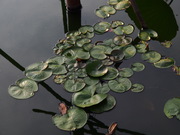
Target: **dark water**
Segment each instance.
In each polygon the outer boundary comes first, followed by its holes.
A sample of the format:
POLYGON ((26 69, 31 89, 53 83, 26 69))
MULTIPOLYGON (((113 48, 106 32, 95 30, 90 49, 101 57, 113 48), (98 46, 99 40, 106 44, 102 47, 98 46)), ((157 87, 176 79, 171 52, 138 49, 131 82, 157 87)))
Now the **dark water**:
MULTIPOLYGON (((35 62, 43 61, 54 55, 52 49, 57 40, 64 37, 64 28, 62 16, 61 4, 59 0, 7 0, 0 0, 0 48, 20 64, 25 67, 35 62)), ((180 122, 176 119, 167 119, 163 112, 164 103, 169 99, 180 95, 180 77, 175 75, 170 69, 158 69, 145 62, 146 70, 133 76, 131 81, 144 84, 145 88, 144 92, 138 94, 136 93, 129 92, 121 94, 111 93, 117 98, 117 107, 110 112, 93 116, 106 125, 108 125, 116 121, 121 129, 121 132, 117 132, 118 135, 139 135, 143 134, 148 135, 180 135, 180 122)), ((39 86, 39 90, 33 98, 21 101, 13 99, 8 95, 7 90, 8 86, 24 76, 22 72, 12 64, 4 57, 0 54, 0 135, 37 135, 41 134, 48 135, 67 135, 71 133, 58 130, 51 122, 51 115, 33 112, 33 109, 39 109, 58 113, 58 108, 57 106, 60 101, 47 90, 47 87, 39 86)), ((106 4, 106 0, 82 0, 83 7, 81 17, 81 25, 89 24, 92 25, 102 19, 100 19, 94 15, 94 10, 100 6, 106 4)), ((179 31, 173 41, 173 45, 169 50, 158 45, 158 42, 153 42, 153 49, 159 51, 167 56, 172 57, 176 60, 177 65, 180 65, 180 45, 179 47, 180 38, 179 31)), ((54 91, 66 99, 70 100, 71 95, 65 92, 60 85, 53 84, 52 78, 46 81, 46 82, 54 91)), ((180 9, 179 11, 180 2, 176 0, 171 5, 178 25, 180 25, 180 9)), ((113 16, 111 19, 119 19, 127 23, 133 23, 125 12, 118 12, 118 15, 113 16)), ((125 62, 124 66, 128 66, 133 61, 135 61, 140 58, 138 56, 129 62, 125 62)), ((107 130, 99 128, 97 130, 103 133, 107 130)), ((98 133, 91 132, 91 134, 95 135, 98 133)))

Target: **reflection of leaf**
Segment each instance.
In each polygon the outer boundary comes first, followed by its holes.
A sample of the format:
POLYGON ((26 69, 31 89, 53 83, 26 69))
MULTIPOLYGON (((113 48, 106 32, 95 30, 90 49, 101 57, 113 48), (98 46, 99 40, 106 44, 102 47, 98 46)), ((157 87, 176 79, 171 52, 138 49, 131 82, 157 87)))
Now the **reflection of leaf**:
MULTIPOLYGON (((136 2, 141 12, 143 18, 149 28, 155 30, 158 34, 159 36, 157 40, 162 41, 168 40, 172 40, 176 35, 176 33, 178 30, 178 26, 172 10, 168 4, 162 0, 136 0, 136 2)), ((126 11, 130 17, 135 23, 138 28, 140 29, 140 25, 132 9, 133 8, 128 8, 126 11)))

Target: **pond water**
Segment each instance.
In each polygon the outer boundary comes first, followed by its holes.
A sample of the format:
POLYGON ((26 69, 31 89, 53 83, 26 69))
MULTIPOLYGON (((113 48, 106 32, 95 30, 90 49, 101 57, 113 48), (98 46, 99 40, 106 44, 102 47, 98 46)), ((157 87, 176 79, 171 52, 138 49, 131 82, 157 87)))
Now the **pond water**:
MULTIPOLYGON (((61 4, 60 0, 33 0, 29 1, 25 0, 0 0, 0 46, 3 51, 10 56, 22 66, 25 67, 33 63, 43 61, 54 55, 53 50, 52 49, 59 39, 64 38, 64 28, 61 4)), ((117 122, 121 131, 116 133, 119 135, 180 135, 180 122, 176 118, 170 119, 166 118, 163 112, 163 108, 166 101, 171 98, 179 96, 180 81, 180 77, 175 74, 171 69, 158 69, 148 63, 144 62, 147 68, 142 72, 136 74, 130 79, 134 82, 140 83, 145 86, 145 90, 141 93, 137 93, 127 92, 122 94, 112 93, 117 100, 117 105, 112 111, 101 114, 93 115, 95 119, 99 120, 99 125, 109 125, 113 122, 117 122)), ((7 93, 8 86, 24 76, 23 72, 15 66, 6 58, 0 55, 0 108, 0 135, 36 135, 41 134, 48 135, 52 134, 57 135, 61 134, 68 135, 71 133, 59 130, 52 124, 51 115, 34 112, 33 109, 38 109, 58 113, 58 104, 60 101, 57 96, 53 95, 53 91, 69 101, 70 101, 71 95, 63 90, 61 86, 54 83, 51 78, 44 82, 48 85, 39 85, 39 90, 34 97, 27 100, 16 100, 9 96, 8 91, 7 93)), ((102 5, 106 4, 107 0, 80 0, 83 6, 81 14, 81 25, 92 25, 101 20, 94 13, 95 9, 102 5)), ((175 59, 177 65, 180 65, 180 49, 179 45, 180 41, 180 34, 178 30, 177 34, 173 40, 173 45, 171 48, 167 49, 159 45, 159 42, 155 41, 152 42, 152 49, 160 52, 165 55, 175 59)), ((111 17, 111 20, 121 20, 128 24, 134 24, 125 11, 121 11, 111 17)), ((172 9, 178 25, 180 26, 180 9, 179 11, 180 2, 176 0, 170 6, 172 9)), ((78 133, 84 135, 88 134, 97 135, 96 130, 88 132, 89 127, 87 125, 85 129, 78 133)), ((135 61, 142 61, 139 56, 137 56, 131 60, 126 61, 123 66, 128 66, 135 61)), ((96 127, 97 131, 105 134, 107 129, 98 127, 96 127)), ((102 36, 98 36, 94 40, 101 40, 102 36)), ((138 31, 136 27, 135 34, 136 36, 138 31)), ((105 36, 108 38, 109 34, 105 36)))

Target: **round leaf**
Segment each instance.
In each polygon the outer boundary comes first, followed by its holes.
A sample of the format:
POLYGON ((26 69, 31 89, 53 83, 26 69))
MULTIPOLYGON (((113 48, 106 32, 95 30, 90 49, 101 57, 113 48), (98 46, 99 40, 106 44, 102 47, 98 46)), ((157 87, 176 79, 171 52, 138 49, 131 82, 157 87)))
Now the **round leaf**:
POLYGON ((168 68, 174 65, 175 63, 174 59, 170 58, 165 58, 167 59, 162 59, 159 61, 154 63, 154 66, 158 68, 168 68))
POLYGON ((120 76, 126 78, 127 77, 131 77, 133 74, 133 70, 129 68, 122 68, 121 70, 120 68, 119 74, 120 76))
POLYGON ((38 86, 36 82, 32 80, 27 78, 22 78, 24 79, 20 79, 14 84, 16 85, 11 85, 8 89, 8 93, 13 97, 17 99, 26 99, 32 97, 34 95, 34 91, 35 93, 38 89, 38 86))
POLYGON ((86 77, 85 79, 84 77, 84 82, 88 85, 96 85, 99 81, 99 79, 91 77, 86 77))
POLYGON ((68 80, 64 83, 64 88, 69 92, 76 92, 82 90, 85 86, 86 85, 82 79, 79 79, 73 80, 70 79, 68 80))
POLYGON ((68 109, 67 113, 63 115, 56 115, 52 117, 52 120, 55 126, 62 130, 69 131, 74 131, 74 130, 82 128, 87 122, 88 116, 84 110, 76 107, 70 107, 72 108, 68 109))
POLYGON ((129 7, 131 4, 129 0, 122 0, 116 4, 115 7, 116 10, 123 10, 129 7))
POLYGON ((132 34, 134 30, 134 26, 132 25, 126 25, 128 26, 124 26, 123 25, 122 30, 125 34, 132 34))
POLYGON ((161 59, 161 55, 155 51, 149 51, 147 52, 143 54, 142 54, 141 58, 146 61, 150 63, 153 63, 159 61, 161 59))
POLYGON ((119 74, 117 69, 112 67, 108 67, 108 71, 105 75, 101 77, 101 79, 106 80, 111 80, 116 78, 119 74))
POLYGON ((110 89, 107 83, 101 84, 102 83, 98 83, 96 86, 96 92, 100 94, 101 92, 101 94, 105 94, 109 92, 110 90, 110 89))
POLYGON ((141 84, 136 84, 138 83, 134 84, 133 83, 131 90, 133 92, 142 92, 144 90, 144 86, 141 84))
POLYGON ((125 57, 125 59, 129 59, 133 57, 134 55, 135 57, 136 52, 136 48, 132 45, 128 45, 123 48, 125 57))
POLYGON ((144 70, 145 68, 144 64, 137 62, 131 65, 131 69, 136 72, 139 72, 144 70))
POLYGON ((102 34, 106 32, 110 29, 111 24, 107 22, 99 22, 95 24, 94 27, 94 31, 98 34, 102 34))

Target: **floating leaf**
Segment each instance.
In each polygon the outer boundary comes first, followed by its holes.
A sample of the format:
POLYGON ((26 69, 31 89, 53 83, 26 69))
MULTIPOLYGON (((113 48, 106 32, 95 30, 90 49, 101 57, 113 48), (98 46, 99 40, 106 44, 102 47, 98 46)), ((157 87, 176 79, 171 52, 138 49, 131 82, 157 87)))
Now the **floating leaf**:
POLYGON ((63 115, 56 115, 52 117, 52 120, 56 127, 57 127, 62 130, 69 131, 74 131, 74 130, 82 128, 87 122, 88 116, 84 110, 76 107, 70 107, 72 108, 68 109, 67 113, 63 115))
POLYGON ((90 111, 94 113, 103 113, 103 112, 111 110, 113 107, 114 109, 115 104, 116 106, 116 101, 114 97, 110 95, 108 95, 106 99, 105 99, 101 102, 100 103, 89 108, 90 111))
POLYGON ((94 86, 88 86, 86 87, 81 91, 73 94, 72 100, 73 104, 79 107, 85 108, 83 107, 89 107, 97 104, 103 101, 107 96, 107 94, 95 94, 94 96, 94 93, 96 89, 97 88, 93 85, 94 86))
POLYGON ((113 40, 114 44, 118 45, 123 46, 130 44, 132 42, 132 38, 131 37, 123 36, 116 36, 113 40))
POLYGON ((125 56, 123 52, 123 50, 113 50, 111 53, 110 58, 112 61, 117 62, 121 61, 124 57, 125 56))
POLYGON ((116 80, 110 80, 108 83, 109 86, 111 90, 117 92, 121 93, 126 91, 130 89, 132 84, 131 85, 131 81, 127 78, 119 78, 116 80))
POLYGON ((131 65, 131 69, 136 72, 139 72, 144 70, 145 69, 145 65, 141 63, 137 62, 131 65))
POLYGON ((133 92, 142 92, 144 90, 144 86, 141 84, 136 84, 138 83, 134 84, 133 83, 131 90, 133 92))
POLYGON ((176 118, 180 120, 180 98, 173 98, 171 99, 170 99, 165 103, 164 110, 165 115, 169 118, 173 118, 173 116, 174 116, 178 117, 176 118))
POLYGON ((66 81, 66 77, 68 76, 65 75, 56 75, 54 78, 54 82, 60 84, 65 82, 66 81))
POLYGON ((79 77, 86 77, 87 75, 86 71, 83 67, 83 69, 79 69, 76 71, 76 75, 79 77))
POLYGON ((138 36, 141 40, 146 41, 150 40, 151 38, 148 32, 144 30, 141 30, 138 36))
POLYGON ((86 51, 90 51, 93 47, 95 45, 91 43, 87 43, 83 45, 83 49, 86 51))
POLYGON ((112 27, 113 29, 119 26, 125 25, 124 24, 124 22, 117 20, 116 21, 112 21, 111 25, 111 29, 112 27))
POLYGON ((85 26, 81 26, 79 29, 79 31, 83 34, 85 34, 89 32, 94 32, 94 28, 92 26, 88 25, 83 25, 85 26))
POLYGON ((124 34, 123 30, 123 26, 120 26, 116 27, 114 30, 113 28, 113 32, 117 35, 123 35, 124 34))
POLYGON ((110 89, 107 83, 101 84, 102 83, 98 83, 96 86, 96 92, 100 94, 101 92, 101 94, 105 94, 109 92, 110 90, 110 89))
POLYGON ((163 41, 165 42, 161 42, 161 46, 162 45, 167 48, 170 48, 172 45, 172 41, 163 41))
POLYGON ((120 68, 119 74, 120 76, 126 78, 127 77, 131 77, 133 74, 133 70, 129 68, 122 68, 121 70, 120 68))
POLYGON ((147 52, 147 44, 143 43, 142 43, 135 45, 135 46, 138 53, 143 53, 147 52))
POLYGON ((52 57, 46 60, 46 63, 51 64, 58 65, 62 65, 65 61, 65 57, 61 56, 56 56, 52 57))
POLYGON ((107 22, 102 22, 104 21, 100 22, 99 22, 94 25, 94 31, 98 34, 102 34, 106 32, 110 29, 111 24, 107 22))
POLYGON ((67 73, 66 67, 63 65, 61 65, 49 64, 49 68, 52 70, 53 74, 63 74, 67 73))
POLYGON ((84 44, 89 43, 92 41, 88 38, 82 38, 77 40, 76 39, 76 44, 78 47, 82 47, 84 44))
POLYGON ((52 74, 52 70, 48 68, 47 69, 48 65, 47 63, 39 62, 40 63, 35 63, 25 68, 25 75, 29 78, 35 81, 43 81, 49 78, 52 74))
POLYGON ((125 57, 125 59, 129 59, 135 56, 136 52, 136 48, 132 45, 128 45, 123 48, 125 57))
POLYGON ((64 88, 69 92, 76 92, 82 90, 85 86, 86 85, 82 79, 78 79, 74 80, 71 79, 67 80, 64 84, 64 88))
POLYGON ((118 4, 119 0, 109 0, 108 2, 110 5, 114 5, 118 4))
POLYGON ((108 68, 103 65, 101 61, 93 61, 89 63, 88 63, 86 67, 86 71, 88 74, 89 75, 93 77, 99 77, 104 75, 108 72, 108 68))
POLYGON ((114 6, 116 10, 123 10, 128 8, 131 4, 129 0, 122 0, 119 2, 114 6))
POLYGON ((174 65, 175 63, 174 59, 170 58, 164 58, 166 59, 162 59, 157 62, 154 63, 154 66, 158 68, 168 68, 174 65))
POLYGON ((84 77, 84 82, 88 85, 96 85, 99 81, 99 79, 91 77, 86 77, 85 79, 84 77))
POLYGON ((161 58, 161 56, 158 52, 154 51, 149 51, 147 52, 141 55, 143 56, 141 58, 146 61, 150 63, 154 63, 160 60, 161 58))
POLYGON ((124 34, 128 34, 128 35, 133 33, 134 29, 134 26, 132 25, 126 25, 128 26, 124 26, 123 25, 122 30, 124 34))
POLYGON ((102 46, 98 47, 100 46, 96 46, 90 50, 90 54, 93 58, 100 59, 101 60, 106 58, 107 57, 104 50, 104 47, 102 46))
POLYGON ((34 95, 34 91, 35 93, 38 89, 38 86, 36 82, 32 80, 27 78, 22 78, 24 79, 18 79, 20 80, 16 81, 15 85, 11 85, 8 89, 8 93, 13 97, 17 99, 26 99, 32 97, 34 95))
POLYGON ((108 16, 111 15, 106 12, 100 9, 97 9, 95 12, 96 15, 101 18, 105 18, 110 17, 108 16))
POLYGON ((101 77, 101 79, 106 80, 111 80, 116 78, 119 74, 117 69, 112 67, 108 67, 108 71, 105 75, 101 77))

